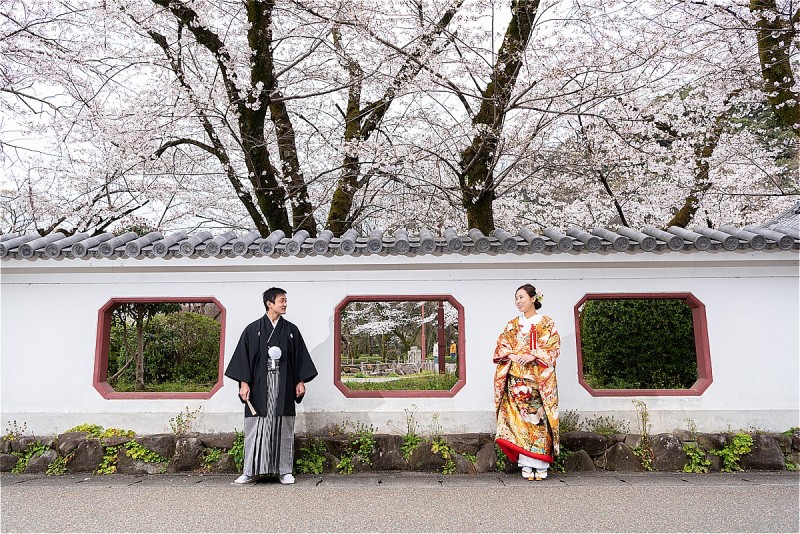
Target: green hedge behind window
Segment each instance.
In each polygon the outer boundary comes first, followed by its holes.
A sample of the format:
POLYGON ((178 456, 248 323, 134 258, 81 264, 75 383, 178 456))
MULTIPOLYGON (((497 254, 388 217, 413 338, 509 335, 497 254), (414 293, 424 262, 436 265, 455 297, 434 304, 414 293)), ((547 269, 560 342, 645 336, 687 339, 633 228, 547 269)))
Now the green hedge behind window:
POLYGON ((698 378, 697 360, 691 307, 681 299, 598 299, 587 301, 580 311, 580 328, 583 374, 588 385, 596 389, 689 389, 698 378))

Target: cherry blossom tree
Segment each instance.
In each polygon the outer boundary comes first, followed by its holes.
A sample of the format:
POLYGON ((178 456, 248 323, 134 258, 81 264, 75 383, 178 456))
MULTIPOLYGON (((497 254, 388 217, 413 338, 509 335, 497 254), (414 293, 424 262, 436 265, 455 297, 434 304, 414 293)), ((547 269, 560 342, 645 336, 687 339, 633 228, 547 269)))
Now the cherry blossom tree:
POLYGON ((332 0, 82 0, 73 4, 10 0, 0 8, 0 104, 3 231, 101 231, 135 223, 164 230, 210 227, 292 232, 382 227, 481 229, 521 226, 742 224, 767 219, 797 200, 797 94, 795 81, 798 12, 794 0, 683 1, 615 0, 408 0, 396 3, 332 0))

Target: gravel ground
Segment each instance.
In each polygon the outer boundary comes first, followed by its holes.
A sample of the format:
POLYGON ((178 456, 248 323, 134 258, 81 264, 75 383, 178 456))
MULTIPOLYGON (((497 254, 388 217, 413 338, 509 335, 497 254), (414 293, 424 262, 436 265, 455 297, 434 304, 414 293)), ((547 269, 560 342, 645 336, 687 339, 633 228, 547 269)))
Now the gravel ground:
POLYGON ((402 472, 346 475, 300 475, 293 486, 283 486, 270 479, 247 486, 233 485, 234 476, 209 475, 101 476, 71 475, 59 477, 3 474, 0 478, 1 530, 6 532, 499 532, 799 532, 800 480, 797 473, 767 472, 695 475, 675 473, 605 473, 553 475, 543 482, 529 482, 516 475, 497 474, 445 476, 435 474, 402 472))

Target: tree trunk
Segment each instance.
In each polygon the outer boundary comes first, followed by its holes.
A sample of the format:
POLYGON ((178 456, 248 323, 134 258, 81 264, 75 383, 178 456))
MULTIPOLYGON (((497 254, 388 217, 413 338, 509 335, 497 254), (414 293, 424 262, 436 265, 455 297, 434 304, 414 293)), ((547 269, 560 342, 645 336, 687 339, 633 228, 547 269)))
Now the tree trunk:
POLYGON ((144 326, 144 316, 145 312, 144 305, 140 304, 134 305, 135 313, 136 330, 137 346, 136 354, 135 377, 135 389, 138 391, 144 391, 144 338, 143 334, 144 326))
POLYGON ((794 91, 795 80, 790 60, 790 49, 793 43, 794 31, 790 22, 778 13, 775 0, 750 0, 750 10, 757 13, 756 32, 762 76, 765 85, 764 90, 775 114, 782 123, 792 129, 796 135, 800 136, 800 94, 794 91))
MULTIPOLYGON (((718 144, 728 117, 728 112, 724 111, 717 116, 713 125, 701 143, 695 147, 695 176, 694 183, 683 205, 667 224, 667 227, 672 226, 686 228, 693 220, 703 195, 711 188, 713 184, 709 177, 711 164, 710 160, 718 144)), ((727 96, 724 102, 726 106, 739 91, 735 91, 727 96)))
POLYGON ((343 170, 336 189, 333 194, 329 214, 326 225, 327 229, 333 232, 334 235, 340 236, 351 227, 352 223, 350 216, 354 197, 359 188, 358 183, 358 175, 360 171, 360 163, 356 157, 347 156, 344 161, 343 170))
POLYGON ((495 196, 494 169, 497 159, 497 152, 499 141, 512 92, 515 86, 524 58, 524 54, 531 36, 535 17, 539 4, 539 0, 512 0, 512 17, 493 67, 492 80, 483 92, 480 110, 472 120, 476 133, 469 147, 461 153, 459 164, 460 172, 459 181, 462 197, 462 204, 467 214, 467 227, 480 229, 485 234, 494 230, 493 203, 495 196))
MULTIPOLYGON (((224 84, 228 102, 237 111, 241 148, 255 199, 255 205, 249 192, 244 190, 230 163, 230 159, 201 106, 194 104, 213 147, 211 151, 219 158, 236 192, 262 235, 279 229, 291 236, 293 227, 289 220, 286 199, 292 194, 293 218, 298 228, 307 229, 311 235, 317 234, 305 182, 299 168, 294 133, 288 113, 280 98, 274 72, 272 41, 272 13, 275 4, 274 0, 248 0, 244 1, 249 24, 247 39, 252 52, 249 83, 242 82, 230 67, 233 63, 222 39, 203 22, 188 2, 180 0, 151 0, 156 4, 170 11, 181 27, 188 29, 199 45, 205 47, 214 57, 224 84), (278 136, 278 145, 285 179, 290 188, 289 193, 278 180, 278 174, 270 159, 265 136, 265 124, 267 112, 271 112, 278 136), (260 91, 242 90, 260 86, 260 91), (280 102, 272 102, 273 95, 280 102)), ((158 43, 170 57, 166 39, 154 32, 148 31, 158 43)), ((173 62, 173 69, 181 80, 180 64, 173 62)), ((190 89, 185 77, 181 82, 190 89)), ((193 142, 197 147, 205 144, 193 142)))
POLYGON ((275 125, 283 178, 288 185, 288 196, 292 213, 292 233, 305 229, 311 237, 316 237, 317 227, 308 193, 307 185, 300 167, 295 134, 288 111, 284 102, 277 99, 282 97, 276 88, 273 92, 273 99, 270 105, 270 110, 273 124, 275 125))
POLYGON ((285 188, 278 182, 276 170, 270 159, 265 136, 265 123, 272 104, 272 94, 277 88, 277 82, 274 75, 274 64, 272 54, 272 12, 274 8, 274 0, 249 0, 245 3, 249 25, 248 34, 248 43, 253 53, 250 71, 251 83, 253 87, 262 84, 261 91, 244 98, 229 94, 229 98, 236 103, 239 114, 239 125, 246 165, 258 204, 269 225, 271 231, 280 230, 291 236, 292 231, 285 202, 287 196, 285 188))
POLYGON ((494 191, 481 191, 478 197, 473 198, 465 204, 468 228, 476 228, 487 235, 494 229, 493 208, 493 202, 495 198, 494 191))
MULTIPOLYGON (((362 107, 361 94, 363 71, 358 63, 347 53, 342 45, 338 29, 334 27, 332 34, 335 47, 343 59, 342 63, 348 71, 349 81, 348 102, 345 117, 345 126, 344 139, 345 143, 357 143, 368 139, 377 130, 390 106, 404 85, 414 79, 425 66, 426 55, 431 54, 435 40, 451 22, 464 0, 456 0, 437 23, 428 28, 415 47, 408 52, 404 63, 381 98, 362 107)), ((341 175, 333 196, 326 227, 336 235, 340 235, 351 227, 356 214, 352 214, 355 195, 364 184, 358 181, 362 165, 357 154, 347 154, 344 158, 341 175)))

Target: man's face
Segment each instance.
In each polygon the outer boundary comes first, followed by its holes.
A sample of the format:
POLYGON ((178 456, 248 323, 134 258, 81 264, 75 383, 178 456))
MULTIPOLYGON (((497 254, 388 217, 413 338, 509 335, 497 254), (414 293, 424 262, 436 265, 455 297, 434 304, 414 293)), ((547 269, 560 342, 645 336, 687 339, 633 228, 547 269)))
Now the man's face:
POLYGON ((279 295, 275 298, 275 302, 273 303, 268 302, 269 308, 279 315, 285 314, 287 309, 287 298, 285 294, 279 295))

